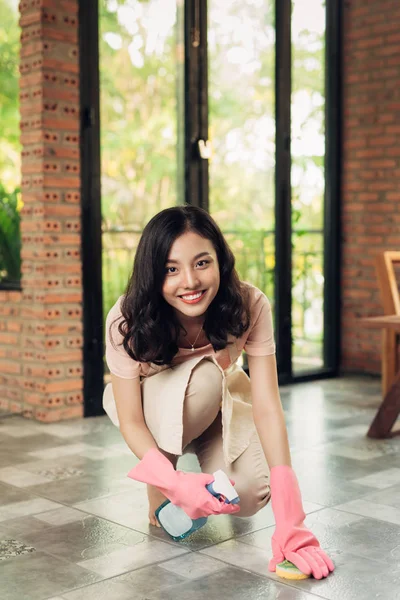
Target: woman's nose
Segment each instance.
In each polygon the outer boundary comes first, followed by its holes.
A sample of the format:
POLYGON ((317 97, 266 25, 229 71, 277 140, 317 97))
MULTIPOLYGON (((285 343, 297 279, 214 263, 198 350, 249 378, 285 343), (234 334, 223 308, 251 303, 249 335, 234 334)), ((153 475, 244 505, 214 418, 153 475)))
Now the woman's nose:
POLYGON ((199 279, 196 272, 189 270, 190 271, 185 271, 183 275, 184 278, 183 283, 185 287, 191 290, 192 290, 196 289, 199 283, 199 279))

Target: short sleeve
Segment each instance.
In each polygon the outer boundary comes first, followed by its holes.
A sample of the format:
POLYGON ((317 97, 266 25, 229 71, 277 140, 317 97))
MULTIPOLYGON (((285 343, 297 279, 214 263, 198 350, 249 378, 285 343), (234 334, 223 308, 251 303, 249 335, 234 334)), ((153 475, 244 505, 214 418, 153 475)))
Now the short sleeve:
POLYGON ((106 323, 105 342, 106 350, 105 355, 107 364, 111 373, 124 379, 133 379, 140 376, 140 363, 132 359, 126 352, 122 344, 123 337, 118 330, 118 326, 122 318, 120 307, 122 298, 121 296, 113 307, 112 307, 107 316, 106 323))
POLYGON ((263 356, 275 354, 275 346, 271 308, 269 300, 263 292, 254 286, 250 286, 250 302, 251 324, 249 330, 248 336, 244 345, 244 349, 249 356, 263 356))

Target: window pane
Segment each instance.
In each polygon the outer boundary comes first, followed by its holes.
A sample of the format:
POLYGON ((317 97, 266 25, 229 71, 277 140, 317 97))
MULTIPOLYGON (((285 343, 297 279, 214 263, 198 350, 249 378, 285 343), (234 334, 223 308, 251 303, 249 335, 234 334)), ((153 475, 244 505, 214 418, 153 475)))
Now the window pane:
POLYGON ((213 148, 213 156, 210 162, 210 211, 224 232, 235 254, 240 277, 259 287, 273 300, 274 238, 275 107, 274 80, 275 45, 274 0, 209 0, 208 31, 209 75, 209 135, 213 148))
POLYGON ((323 292, 324 288, 323 265, 323 221, 324 203, 325 121, 324 117, 325 105, 325 0, 292 0, 292 141, 291 145, 292 157, 292 178, 293 260, 292 319, 293 327, 293 371, 297 372, 323 366, 323 292))
POLYGON ((0 75, 1 79, 0 92, 0 286, 17 285, 20 279, 20 211, 22 207, 20 187, 21 160, 19 98, 19 66, 20 36, 18 2, 14 0, 0 0, 0 75))
POLYGON ((102 0, 100 13, 101 143, 103 246, 103 301, 105 315, 119 295, 123 293, 132 265, 138 241, 145 225, 156 212, 183 201, 183 87, 184 65, 183 36, 183 2, 175 0, 102 0))

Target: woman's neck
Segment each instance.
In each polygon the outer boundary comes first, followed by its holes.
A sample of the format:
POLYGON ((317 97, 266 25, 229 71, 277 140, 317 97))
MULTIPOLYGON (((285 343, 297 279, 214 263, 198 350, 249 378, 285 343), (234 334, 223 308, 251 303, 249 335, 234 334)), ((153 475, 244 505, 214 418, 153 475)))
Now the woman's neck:
POLYGON ((192 317, 187 317, 179 314, 178 318, 179 322, 181 325, 186 331, 190 331, 195 329, 199 330, 204 323, 205 319, 205 315, 199 315, 201 316, 190 318, 192 317))

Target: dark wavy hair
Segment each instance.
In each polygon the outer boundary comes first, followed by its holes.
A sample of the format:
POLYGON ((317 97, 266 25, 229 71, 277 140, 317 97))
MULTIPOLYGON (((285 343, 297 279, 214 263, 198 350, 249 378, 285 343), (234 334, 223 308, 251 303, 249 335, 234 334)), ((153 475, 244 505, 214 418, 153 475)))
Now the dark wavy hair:
POLYGON ((162 288, 166 274, 166 265, 171 247, 175 240, 184 233, 191 231, 211 241, 216 252, 220 271, 220 284, 217 294, 209 306, 205 315, 204 330, 215 351, 226 348, 228 333, 239 338, 250 326, 250 312, 248 298, 248 287, 241 282, 235 269, 235 258, 217 224, 205 210, 191 205, 185 205, 168 208, 155 215, 144 228, 135 256, 132 273, 121 306, 122 317, 117 328, 123 337, 123 346, 128 355, 133 359, 140 362, 152 362, 159 365, 170 364, 178 349, 177 341, 181 330, 185 330, 176 317, 173 309, 162 296, 162 288))

